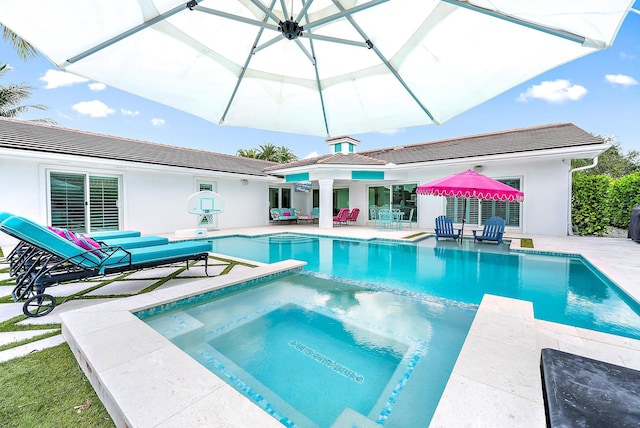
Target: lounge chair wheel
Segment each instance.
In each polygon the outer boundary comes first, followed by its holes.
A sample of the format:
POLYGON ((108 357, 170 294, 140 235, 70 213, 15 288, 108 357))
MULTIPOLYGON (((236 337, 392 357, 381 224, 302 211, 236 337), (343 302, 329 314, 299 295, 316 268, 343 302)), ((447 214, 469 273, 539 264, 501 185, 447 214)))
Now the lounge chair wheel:
POLYGON ((22 277, 25 275, 19 275, 16 281, 18 285, 14 288, 14 292, 13 292, 16 297, 17 301, 22 300, 30 296, 35 294, 32 286, 30 286, 30 281, 25 281, 22 277))
POLYGON ((55 298, 53 296, 46 294, 38 294, 31 297, 24 303, 23 308, 23 313, 28 317, 39 317, 44 316, 50 313, 54 308, 56 304, 55 298))

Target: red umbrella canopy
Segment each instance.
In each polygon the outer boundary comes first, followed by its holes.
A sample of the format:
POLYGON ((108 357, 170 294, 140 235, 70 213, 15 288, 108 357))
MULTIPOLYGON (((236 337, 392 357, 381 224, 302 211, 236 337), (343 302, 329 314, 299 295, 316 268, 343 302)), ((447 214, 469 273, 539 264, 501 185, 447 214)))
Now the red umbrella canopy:
POLYGON ((471 170, 468 170, 463 172, 439 179, 419 186, 416 191, 418 194, 464 198, 475 198, 487 200, 494 200, 523 202, 524 198, 524 193, 503 183, 471 170))

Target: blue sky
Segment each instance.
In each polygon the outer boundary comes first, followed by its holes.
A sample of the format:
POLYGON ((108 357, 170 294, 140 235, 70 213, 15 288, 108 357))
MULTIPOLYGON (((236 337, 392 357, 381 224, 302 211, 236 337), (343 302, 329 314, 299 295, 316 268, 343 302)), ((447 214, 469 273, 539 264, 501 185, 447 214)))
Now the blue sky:
MULTIPOLYGON (((361 140, 359 151, 383 147, 408 144, 544 124, 570 122, 596 135, 613 136, 625 151, 640 149, 640 15, 630 13, 611 47, 545 73, 439 126, 428 126, 351 136, 361 140)), ((47 105, 48 111, 33 110, 20 118, 26 119, 48 117, 64 127, 166 144, 233 154, 240 148, 248 149, 267 143, 287 146, 300 158, 329 152, 324 138, 216 125, 182 112, 93 82, 68 80, 72 75, 57 72, 52 64, 42 56, 23 63, 6 42, 0 40, 0 62, 9 64, 12 69, 5 75, 0 84, 23 83, 34 87, 30 103, 47 105)), ((640 10, 640 0, 633 7, 640 10)))

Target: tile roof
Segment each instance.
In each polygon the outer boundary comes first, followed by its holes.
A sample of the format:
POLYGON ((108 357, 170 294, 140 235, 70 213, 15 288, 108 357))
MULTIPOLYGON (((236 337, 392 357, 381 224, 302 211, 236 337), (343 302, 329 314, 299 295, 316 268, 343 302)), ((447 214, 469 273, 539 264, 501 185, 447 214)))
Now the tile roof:
POLYGON ((546 125, 461 137, 416 144, 363 151, 353 154, 344 155, 340 154, 329 154, 293 162, 283 165, 277 165, 266 168, 265 171, 282 170, 319 164, 378 165, 383 165, 392 163, 397 165, 444 160, 517 153, 603 144, 603 140, 570 123, 546 125))
POLYGON ((262 176, 267 176, 263 169, 275 164, 271 162, 206 151, 166 145, 69 129, 32 122, 28 122, 12 119, 0 118, 0 148, 80 156, 167 166, 181 167, 212 171, 262 176))
POLYGON ((506 154, 602 144, 604 140, 594 136, 570 123, 563 123, 516 129, 504 131, 409 145, 358 152, 362 155, 396 164, 405 164, 472 157, 506 154))
POLYGON ((348 154, 328 154, 283 164, 206 151, 166 145, 69 129, 37 123, 4 118, 0 118, 0 148, 4 148, 136 162, 148 164, 191 168, 212 171, 262 176, 266 176, 273 171, 320 164, 335 165, 355 165, 372 166, 393 163, 398 165, 443 160, 514 153, 603 144, 602 140, 569 123, 545 125, 394 147, 371 150, 348 154))
POLYGON ((329 154, 311 158, 291 162, 284 165, 280 164, 265 168, 266 172, 285 168, 287 169, 297 167, 301 167, 318 164, 332 164, 336 165, 340 164, 355 165, 365 165, 369 166, 376 165, 384 165, 388 163, 383 160, 370 157, 359 154, 352 153, 344 155, 340 153, 335 154, 329 154))

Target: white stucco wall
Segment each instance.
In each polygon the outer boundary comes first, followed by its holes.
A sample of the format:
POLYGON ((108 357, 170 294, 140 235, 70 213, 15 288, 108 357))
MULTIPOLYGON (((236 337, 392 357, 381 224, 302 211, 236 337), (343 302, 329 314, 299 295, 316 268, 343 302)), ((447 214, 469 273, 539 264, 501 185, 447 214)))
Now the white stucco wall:
MULTIPOLYGON (((22 154, 14 152, 0 151, 0 210, 23 216, 43 224, 50 224, 48 203, 47 170, 68 172, 117 175, 121 177, 120 205, 121 209, 121 229, 139 230, 144 234, 173 233, 177 230, 197 228, 197 217, 187 212, 187 198, 197 191, 197 180, 214 183, 218 193, 226 200, 225 213, 218 214, 218 228, 226 228, 268 225, 268 180, 262 178, 165 167, 139 167, 133 164, 96 160, 89 162, 77 158, 58 156, 36 156, 32 153, 22 154)), ((11 245, 15 240, 0 232, 0 245, 11 245)))
POLYGON ((239 178, 218 179, 218 193, 224 197, 226 202, 226 207, 225 212, 219 215, 219 225, 220 229, 255 226, 263 226, 269 223, 268 207, 269 203, 268 196, 268 183, 259 181, 249 180, 247 185, 243 185, 239 178))
MULTIPOLYGON (((45 224, 49 223, 47 180, 47 170, 116 175, 122 177, 121 202, 121 228, 139 230, 145 234, 170 233, 183 229, 196 228, 196 217, 186 211, 186 199, 197 190, 197 183, 202 181, 214 184, 214 188, 226 201, 226 211, 218 216, 218 228, 222 229, 268 225, 268 187, 286 187, 291 188, 291 206, 309 214, 312 208, 312 193, 294 192, 292 184, 283 184, 278 180, 167 167, 151 167, 122 162, 94 159, 89 160, 55 155, 47 155, 18 151, 0 151, 0 210, 24 216, 45 224)), ((560 156, 541 156, 527 159, 495 159, 465 163, 460 161, 409 168, 398 168, 390 166, 385 174, 386 180, 375 185, 415 183, 421 184, 469 169, 482 163, 482 173, 493 178, 521 178, 525 199, 522 207, 521 228, 510 230, 524 234, 567 235, 569 202, 569 167, 560 156)), ((349 208, 359 207, 362 211, 357 224, 365 224, 368 214, 368 191, 371 183, 366 181, 349 181, 350 171, 331 171, 325 165, 320 172, 328 176, 341 177, 343 181, 339 187, 349 187, 349 208)), ((444 197, 418 196, 417 226, 422 229, 433 229, 435 217, 445 212, 444 197)), ((0 246, 9 238, 0 233, 0 246)))
POLYGON ((562 162, 547 163, 543 162, 531 162, 529 166, 524 184, 525 201, 523 207, 523 215, 524 233, 561 236, 567 235, 570 197, 569 178, 569 166, 562 162))
MULTIPOLYGON (((45 199, 38 167, 38 163, 31 160, 18 159, 14 158, 7 158, 0 156, 0 211, 4 211, 31 218, 35 221, 44 222, 46 219, 46 212, 41 212, 40 208, 41 204, 41 200, 45 199)), ((5 237, 3 233, 0 233, 0 244, 5 237)))
POLYGON ((532 234, 562 236, 567 234, 568 206, 570 200, 569 185, 569 166, 559 158, 550 159, 533 159, 517 162, 507 162, 490 164, 483 168, 482 173, 493 178, 499 178, 522 177, 522 190, 525 195, 521 210, 522 214, 521 221, 521 233, 532 234))
MULTIPOLYGON (((567 229, 569 202, 569 166, 563 162, 561 158, 549 158, 545 159, 531 159, 523 161, 511 161, 483 163, 481 173, 495 179, 510 178, 520 178, 525 196, 525 200, 521 208, 521 229, 509 228, 507 230, 529 234, 553 235, 562 236, 567 234, 567 229)), ((441 197, 419 195, 418 200, 418 223, 420 228, 434 228, 434 218, 445 213, 445 198, 441 197)), ((473 169, 474 164, 459 164, 451 166, 435 167, 411 172, 408 176, 408 182, 416 181, 421 184, 469 169, 473 169)))

